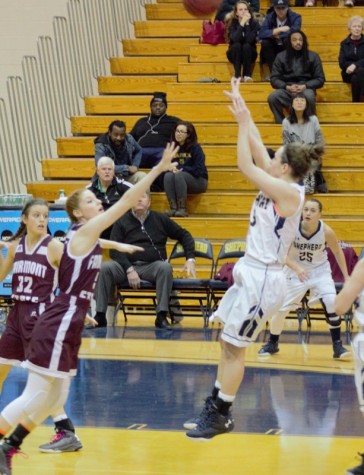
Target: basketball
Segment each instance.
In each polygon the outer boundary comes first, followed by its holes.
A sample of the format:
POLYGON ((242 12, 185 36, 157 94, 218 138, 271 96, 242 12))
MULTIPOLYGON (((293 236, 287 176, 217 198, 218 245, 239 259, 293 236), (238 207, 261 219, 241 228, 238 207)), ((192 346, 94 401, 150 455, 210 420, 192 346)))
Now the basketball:
POLYGON ((183 0, 183 4, 185 8, 191 15, 198 16, 207 16, 213 14, 220 6, 223 0, 183 0))

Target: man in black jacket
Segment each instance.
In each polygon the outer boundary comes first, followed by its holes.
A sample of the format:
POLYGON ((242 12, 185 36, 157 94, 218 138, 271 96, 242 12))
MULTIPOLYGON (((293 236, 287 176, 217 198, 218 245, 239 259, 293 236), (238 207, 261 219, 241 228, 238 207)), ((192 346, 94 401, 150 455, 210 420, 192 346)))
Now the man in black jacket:
POLYGON ((277 90, 268 95, 268 102, 273 114, 276 123, 282 123, 284 116, 283 110, 288 107, 291 102, 293 96, 298 93, 303 93, 307 102, 311 106, 311 110, 315 111, 315 103, 316 89, 322 88, 325 82, 325 77, 322 65, 321 60, 318 54, 308 49, 308 44, 306 35, 301 31, 290 33, 286 50, 278 54, 274 62, 271 77, 271 86, 277 90))
POLYGON ((141 118, 136 122, 130 133, 142 148, 142 153, 141 168, 152 168, 155 164, 159 162, 161 158, 166 145, 171 139, 172 132, 176 124, 180 120, 178 117, 167 115, 167 102, 166 93, 162 92, 155 92, 150 103, 150 112, 149 116, 141 118))
POLYGON ((167 330, 171 328, 166 318, 168 313, 173 281, 172 268, 167 260, 166 243, 168 238, 179 241, 185 250, 186 258, 185 268, 188 276, 195 277, 195 264, 194 241, 190 233, 168 217, 161 213, 150 210, 150 196, 146 193, 138 202, 136 206, 114 224, 110 238, 115 241, 133 244, 144 248, 144 250, 133 254, 127 254, 114 251, 110 252, 111 261, 103 262, 95 290, 96 310, 95 318, 99 326, 107 326, 106 314, 108 303, 114 299, 115 287, 127 283, 134 289, 139 288, 141 279, 154 283, 156 287, 157 307, 157 314, 155 322, 155 327, 167 330))

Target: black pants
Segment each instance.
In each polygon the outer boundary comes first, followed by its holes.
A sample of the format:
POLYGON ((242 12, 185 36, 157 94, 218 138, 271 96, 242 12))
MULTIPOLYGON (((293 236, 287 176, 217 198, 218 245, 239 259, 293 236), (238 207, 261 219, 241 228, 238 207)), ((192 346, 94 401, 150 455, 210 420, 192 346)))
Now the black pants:
POLYGON ((352 102, 360 102, 362 96, 364 96, 364 67, 357 67, 352 74, 348 74, 342 70, 342 77, 343 81, 347 83, 351 83, 352 89, 352 102))
POLYGON ((277 54, 285 50, 285 43, 281 44, 282 45, 277 44, 276 40, 268 38, 269 39, 263 39, 261 44, 260 59, 260 64, 268 64, 270 72, 272 71, 272 66, 275 58, 277 54))
POLYGON ((254 47, 247 43, 242 44, 240 43, 235 43, 230 45, 228 50, 226 54, 229 62, 233 64, 234 68, 234 75, 236 78, 246 76, 252 77, 253 65, 257 57, 257 52, 254 47))

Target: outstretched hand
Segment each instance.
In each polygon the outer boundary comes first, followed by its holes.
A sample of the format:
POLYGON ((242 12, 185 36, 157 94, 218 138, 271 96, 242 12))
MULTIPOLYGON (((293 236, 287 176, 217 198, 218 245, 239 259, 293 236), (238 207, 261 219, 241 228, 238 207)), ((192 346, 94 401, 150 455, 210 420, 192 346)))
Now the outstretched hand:
POLYGON ((167 171, 170 169, 171 163, 173 159, 176 155, 180 148, 176 143, 172 142, 171 142, 167 144, 162 156, 162 158, 158 164, 157 167, 161 169, 161 171, 167 171))
POLYGON ((96 320, 92 317, 87 314, 85 318, 85 324, 89 324, 93 326, 94 327, 96 327, 98 324, 97 320, 96 320))
POLYGON ((231 91, 224 91, 224 94, 228 96, 231 100, 234 96, 240 96, 240 88, 241 78, 238 78, 232 77, 230 82, 231 86, 231 91))
POLYGON ((137 246, 124 243, 114 243, 116 244, 115 249, 117 251, 131 254, 138 251, 144 251, 144 248, 137 246))
POLYGON ((235 118, 238 124, 244 124, 248 125, 250 120, 250 112, 246 105, 246 104, 240 93, 239 87, 240 85, 240 78, 233 77, 231 80, 231 91, 223 91, 232 101, 232 105, 228 105, 229 110, 231 111, 235 118))

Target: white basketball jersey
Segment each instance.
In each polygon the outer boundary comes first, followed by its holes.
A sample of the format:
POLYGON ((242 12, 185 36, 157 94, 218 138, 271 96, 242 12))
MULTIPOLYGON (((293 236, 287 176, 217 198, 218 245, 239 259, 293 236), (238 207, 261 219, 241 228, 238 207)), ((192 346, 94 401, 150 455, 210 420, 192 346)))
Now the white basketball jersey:
POLYGON ((321 266, 328 261, 325 238, 324 225, 320 219, 317 230, 312 235, 307 237, 302 234, 301 223, 300 224, 288 256, 303 267, 312 269, 321 266))
POLYGON ((304 186, 294 183, 290 184, 296 189, 300 196, 300 203, 295 213, 291 216, 286 218, 279 215, 279 211, 272 199, 262 192, 259 192, 255 199, 250 215, 250 225, 247 238, 246 251, 246 255, 251 257, 265 265, 276 264, 283 265, 290 247, 298 228, 304 202, 304 186))

